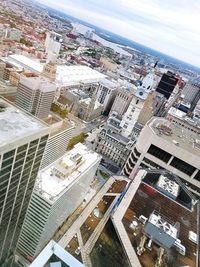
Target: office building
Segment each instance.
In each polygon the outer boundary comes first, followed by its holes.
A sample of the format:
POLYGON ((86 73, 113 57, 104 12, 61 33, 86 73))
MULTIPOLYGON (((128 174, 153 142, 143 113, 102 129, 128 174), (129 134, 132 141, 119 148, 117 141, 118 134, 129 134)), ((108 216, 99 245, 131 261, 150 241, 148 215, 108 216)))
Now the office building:
POLYGON ((37 257, 30 266, 31 267, 59 267, 63 266, 76 267, 83 267, 85 266, 81 263, 69 253, 55 242, 52 239, 37 257))
POLYGON ((117 93, 117 89, 119 85, 115 82, 111 81, 107 79, 103 79, 103 80, 99 82, 99 85, 97 89, 97 99, 99 103, 103 105, 103 113, 106 115, 110 114, 109 113, 115 98, 117 93))
MULTIPOLYGON (((156 266, 154 267, 168 266, 172 267, 179 266, 198 266, 199 254, 198 236, 199 228, 199 207, 198 202, 194 196, 184 185, 177 176, 165 171, 151 171, 139 170, 130 184, 124 195, 113 210, 111 219, 118 238, 128 261, 126 266, 137 267, 145 267, 156 266)), ((116 252, 113 248, 113 254, 116 252)))
POLYGON ((161 94, 156 92, 157 91, 153 91, 151 92, 150 92, 142 107, 138 116, 137 123, 142 126, 144 126, 154 115, 155 117, 157 113, 162 110, 162 106, 163 108, 166 101, 165 97, 161 94))
POLYGON ((102 157, 90 150, 83 144, 79 143, 74 148, 48 167, 39 172, 35 187, 23 226, 18 244, 18 248, 17 249, 20 254, 25 257, 35 257, 52 238, 56 231, 63 223, 77 208, 91 191, 90 185, 95 176, 95 173, 102 157))
POLYGON ((118 114, 122 116, 127 110, 131 101, 133 97, 133 92, 127 89, 120 89, 117 94, 111 109, 111 113, 110 111, 111 114, 113 111, 118 113, 118 114))
POLYGON ((182 96, 185 98, 183 98, 186 103, 190 103, 191 107, 191 108, 189 109, 193 111, 196 105, 200 98, 200 79, 199 77, 197 78, 192 80, 187 83, 184 87, 182 91, 182 96))
POLYGON ((134 174, 140 167, 161 169, 165 169, 179 176, 195 193, 200 195, 200 161, 199 138, 199 128, 194 125, 190 125, 187 120, 178 118, 178 120, 174 115, 167 119, 163 118, 157 118, 153 117, 142 130, 140 135, 123 169, 123 173, 131 178, 132 178, 134 174))
POLYGON ((49 114, 52 103, 54 99, 56 89, 56 85, 53 83, 41 77, 28 77, 22 76, 17 90, 16 103, 18 106, 24 109, 39 118, 46 118, 49 114))
POLYGON ((46 124, 15 106, 1 98, 0 99, 0 267, 4 266, 8 267, 12 266, 9 260, 14 255, 18 239, 33 189, 46 145, 48 137, 49 130, 46 124))
POLYGON ((156 89, 156 91, 162 94, 167 98, 165 99, 169 99, 178 81, 178 79, 175 74, 169 71, 168 72, 163 74, 161 79, 156 89))
POLYGON ((54 32, 47 32, 46 35, 45 45, 45 49, 47 54, 47 58, 51 56, 53 54, 54 54, 58 57, 61 47, 62 39, 62 35, 58 34, 54 32))
POLYGON ((54 162, 65 154, 66 152, 69 141, 72 137, 78 135, 79 133, 75 127, 75 125, 70 123, 63 120, 58 119, 58 118, 51 115, 50 117, 44 120, 49 126, 50 130, 50 132, 49 136, 42 160, 40 169, 42 169, 46 167, 54 162))
POLYGON ((134 139, 128 138, 122 135, 121 133, 122 129, 120 125, 122 117, 117 114, 116 112, 112 112, 107 122, 99 132, 95 141, 95 151, 105 156, 116 163, 119 167, 123 167, 132 149, 134 143, 134 139))

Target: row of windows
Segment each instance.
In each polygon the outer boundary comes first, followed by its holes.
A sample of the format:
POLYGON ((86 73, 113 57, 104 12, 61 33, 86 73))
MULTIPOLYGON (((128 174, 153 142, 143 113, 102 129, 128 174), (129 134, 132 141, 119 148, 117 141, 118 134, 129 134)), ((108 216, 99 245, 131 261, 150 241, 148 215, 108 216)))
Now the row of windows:
MULTIPOLYGON (((171 162, 170 162, 170 166, 172 166, 177 169, 186 174, 190 176, 193 174, 196 169, 195 167, 176 157, 175 156, 171 162)), ((171 154, 154 145, 151 145, 149 149, 148 148, 148 153, 154 156, 162 161, 166 162, 167 164, 172 156, 171 154)))
POLYGON ((154 162, 146 158, 144 158, 143 161, 148 164, 157 169, 162 169, 162 167, 154 162))
POLYGON ((169 161, 172 155, 169 153, 165 151, 154 145, 151 145, 149 149, 148 148, 148 153, 165 162, 166 164, 169 161))
POLYGON ((170 164, 172 166, 186 174, 190 176, 193 174, 196 169, 196 168, 189 164, 175 157, 174 157, 170 164))

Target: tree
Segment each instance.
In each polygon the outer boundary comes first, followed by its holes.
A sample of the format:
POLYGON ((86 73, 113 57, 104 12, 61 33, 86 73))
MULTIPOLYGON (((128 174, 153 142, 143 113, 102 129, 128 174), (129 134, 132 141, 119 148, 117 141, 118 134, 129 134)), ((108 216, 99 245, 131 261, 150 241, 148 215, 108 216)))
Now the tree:
POLYGON ((20 44, 21 43, 29 47, 32 47, 33 46, 31 41, 27 40, 23 38, 21 38, 20 40, 20 44))
POLYGON ((82 132, 83 133, 78 134, 80 135, 75 136, 72 138, 70 140, 67 147, 67 150, 71 150, 76 144, 80 142, 81 143, 83 143, 85 140, 87 136, 87 134, 86 134, 82 132))
POLYGON ((67 109, 62 108, 58 105, 54 103, 52 103, 51 108, 52 111, 59 114, 62 118, 65 118, 66 117, 68 113, 67 109))

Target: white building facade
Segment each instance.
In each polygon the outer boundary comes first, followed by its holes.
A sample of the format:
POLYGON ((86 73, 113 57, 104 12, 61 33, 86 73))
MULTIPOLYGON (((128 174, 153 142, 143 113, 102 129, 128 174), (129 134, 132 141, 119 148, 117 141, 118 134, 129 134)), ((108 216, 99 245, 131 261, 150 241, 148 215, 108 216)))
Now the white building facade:
POLYGON ((25 257, 29 256, 34 257, 40 252, 53 236, 58 228, 76 209, 83 201, 88 193, 90 192, 90 185, 94 178, 98 166, 100 162, 101 158, 97 153, 88 150, 87 147, 79 143, 70 151, 54 163, 40 172, 37 181, 35 189, 33 193, 27 214, 25 220, 18 244, 18 252, 25 257))

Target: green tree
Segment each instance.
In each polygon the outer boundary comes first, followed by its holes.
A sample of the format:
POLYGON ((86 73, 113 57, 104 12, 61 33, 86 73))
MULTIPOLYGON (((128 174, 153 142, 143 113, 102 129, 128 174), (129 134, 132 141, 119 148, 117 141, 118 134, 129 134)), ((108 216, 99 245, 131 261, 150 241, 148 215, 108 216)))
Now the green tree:
POLYGON ((70 140, 67 147, 67 150, 71 150, 76 144, 80 142, 81 143, 83 143, 85 140, 87 136, 87 134, 86 134, 82 132, 83 133, 78 134, 80 135, 75 136, 72 138, 70 140))
POLYGON ((52 111, 59 114, 62 118, 65 118, 66 117, 68 113, 67 109, 62 108, 58 105, 54 103, 52 103, 51 108, 52 111))

